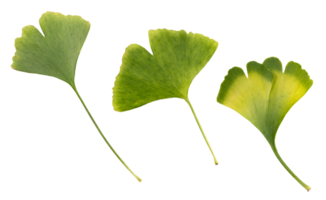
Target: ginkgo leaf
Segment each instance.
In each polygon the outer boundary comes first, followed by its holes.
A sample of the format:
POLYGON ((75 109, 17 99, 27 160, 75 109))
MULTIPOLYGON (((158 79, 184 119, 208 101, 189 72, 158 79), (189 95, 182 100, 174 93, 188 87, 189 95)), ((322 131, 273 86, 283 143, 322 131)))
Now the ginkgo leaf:
POLYGON ((27 26, 23 28, 22 37, 16 39, 15 42, 16 52, 13 61, 12 68, 21 71, 52 76, 60 79, 66 82, 72 86, 74 86, 75 69, 78 57, 90 28, 90 23, 78 16, 65 16, 59 13, 48 12, 43 14, 39 21, 41 27, 43 32, 44 36, 33 26, 27 26))
POLYGON ((284 72, 283 72, 281 62, 275 56, 267 59, 261 64, 254 62, 247 63, 248 79, 241 68, 235 67, 229 70, 228 74, 221 86, 217 99, 218 102, 236 111, 251 122, 255 126, 259 129, 261 133, 265 136, 277 158, 290 174, 304 187, 309 191, 310 187, 301 181, 289 168, 284 162, 278 152, 275 143, 276 132, 286 114, 290 109, 309 89, 312 85, 313 82, 306 71, 302 69, 298 63, 292 62, 288 63, 284 72))
POLYGON ((90 27, 90 23, 78 16, 73 16, 69 15, 65 16, 59 13, 47 12, 41 16, 39 22, 44 35, 44 36, 33 26, 27 26, 23 28, 22 37, 15 40, 16 53, 13 59, 12 68, 19 71, 46 75, 58 78, 68 83, 76 93, 92 121, 107 144, 113 152, 128 170, 140 181, 142 180, 134 174, 117 154, 104 136, 85 105, 78 92, 75 85, 75 71, 78 58, 80 52, 88 34, 90 27))
POLYGON ((127 111, 157 100, 176 97, 183 99, 188 103, 192 111, 209 148, 213 155, 216 165, 217 163, 216 159, 196 116, 188 98, 188 91, 192 81, 195 77, 208 62, 216 50, 218 45, 216 41, 200 34, 191 33, 187 34, 184 30, 176 31, 163 29, 149 30, 149 39, 153 55, 139 45, 133 44, 127 47, 122 59, 122 65, 119 73, 116 79, 113 91, 113 106, 116 111, 127 111))

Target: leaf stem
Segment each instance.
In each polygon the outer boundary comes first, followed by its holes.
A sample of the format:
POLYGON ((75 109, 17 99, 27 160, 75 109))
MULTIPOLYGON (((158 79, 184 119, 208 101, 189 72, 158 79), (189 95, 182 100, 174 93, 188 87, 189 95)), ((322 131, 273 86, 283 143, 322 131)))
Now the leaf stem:
POLYGON ((190 100, 189 96, 188 98, 184 100, 186 104, 187 104, 196 123, 200 133, 204 140, 205 144, 209 151, 213 159, 214 165, 214 167, 218 167, 219 166, 219 162, 217 158, 213 148, 210 141, 209 140, 202 124, 201 123, 196 111, 195 108, 190 100))
POLYGON ((297 180, 309 193, 309 190, 312 188, 307 185, 296 176, 286 164, 280 156, 277 150, 275 145, 271 147, 273 148, 272 149, 275 155, 280 162, 287 171, 291 174, 293 178, 297 180))
POLYGON ((122 157, 114 147, 107 137, 106 136, 96 121, 92 113, 89 109, 79 91, 77 88, 76 84, 72 84, 74 85, 71 88, 74 92, 76 94, 77 98, 81 104, 84 109, 86 113, 86 114, 92 123, 95 129, 105 144, 109 149, 110 151, 119 162, 127 171, 137 182, 138 184, 142 184, 143 182, 143 178, 132 169, 129 165, 122 157))

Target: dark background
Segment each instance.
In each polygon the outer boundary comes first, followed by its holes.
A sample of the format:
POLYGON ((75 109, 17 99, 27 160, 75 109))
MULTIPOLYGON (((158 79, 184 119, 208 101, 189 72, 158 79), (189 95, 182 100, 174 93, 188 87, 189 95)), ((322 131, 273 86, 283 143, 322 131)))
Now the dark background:
MULTIPOLYGON (((119 152, 132 168, 144 178, 144 185, 152 185, 175 187, 182 185, 210 185, 218 192, 229 193, 234 191, 247 192, 272 192, 303 193, 302 189, 288 176, 278 164, 264 140, 247 122, 232 112, 216 105, 216 94, 221 80, 229 67, 234 64, 244 65, 248 59, 262 60, 266 55, 275 54, 280 56, 284 64, 289 59, 299 60, 315 79, 320 72, 317 54, 318 36, 313 35, 318 31, 313 23, 302 21, 294 11, 283 18, 274 18, 276 13, 249 13, 236 14, 231 12, 223 16, 216 16, 216 12, 208 12, 202 15, 163 10, 152 11, 140 10, 114 12, 113 8, 99 12, 76 8, 46 7, 18 13, 23 17, 11 20, 11 35, 7 39, 7 62, 12 91, 11 98, 12 113, 13 133, 8 140, 13 150, 19 150, 15 154, 17 165, 22 167, 20 174, 28 179, 35 176, 42 180, 61 179, 80 185, 85 179, 91 182, 103 181, 131 186, 137 185, 134 180, 115 159, 97 134, 73 92, 64 84, 50 79, 20 75, 9 71, 9 57, 15 49, 10 45, 16 35, 20 34, 21 26, 26 23, 36 23, 41 12, 48 8, 65 12, 79 13, 92 21, 92 29, 77 66, 76 81, 79 90, 85 100, 89 95, 91 100, 86 102, 102 129, 119 152), (113 112, 111 106, 111 87, 121 61, 121 55, 126 45, 130 42, 136 41, 148 47, 147 32, 149 27, 165 26, 171 28, 184 28, 202 32, 218 39, 220 43, 216 56, 193 84, 190 90, 190 97, 220 162, 220 168, 214 168, 212 160, 186 104, 177 100, 158 103, 132 113, 118 115, 113 112), (168 18, 163 15, 173 16, 168 18)), ((314 186, 313 172, 317 161, 311 156, 316 153, 313 145, 318 132, 316 125, 316 109, 320 110, 314 102, 320 95, 314 87, 304 100, 298 104, 286 119, 279 132, 277 139, 278 148, 285 159, 298 174, 307 182, 314 186)), ((320 86, 317 79, 314 85, 320 86)))

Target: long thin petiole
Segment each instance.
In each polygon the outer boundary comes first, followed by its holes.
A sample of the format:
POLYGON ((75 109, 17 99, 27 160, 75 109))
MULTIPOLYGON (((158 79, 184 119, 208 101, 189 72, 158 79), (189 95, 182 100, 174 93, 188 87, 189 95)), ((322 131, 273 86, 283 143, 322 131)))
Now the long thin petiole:
POLYGON ((281 166, 284 170, 304 191, 306 191, 309 195, 312 189, 312 186, 308 183, 303 180, 290 166, 284 159, 278 150, 276 146, 271 148, 276 159, 281 166))
POLYGON ((211 155, 213 159, 214 165, 214 167, 218 167, 219 166, 219 162, 217 158, 211 143, 208 138, 203 126, 201 123, 196 111, 189 98, 188 96, 188 99, 183 100, 185 101, 185 102, 188 106, 194 119, 196 123, 200 133, 203 138, 207 148, 208 148, 209 152, 211 155))
POLYGON ((96 121, 93 115, 86 104, 77 87, 75 83, 71 88, 74 92, 76 94, 77 98, 86 112, 86 113, 88 117, 91 121, 95 129, 100 136, 103 141, 110 151, 119 162, 127 171, 137 182, 138 184, 142 184, 143 182, 143 178, 132 169, 129 165, 122 157, 118 152, 113 146, 111 142, 108 139, 96 121))

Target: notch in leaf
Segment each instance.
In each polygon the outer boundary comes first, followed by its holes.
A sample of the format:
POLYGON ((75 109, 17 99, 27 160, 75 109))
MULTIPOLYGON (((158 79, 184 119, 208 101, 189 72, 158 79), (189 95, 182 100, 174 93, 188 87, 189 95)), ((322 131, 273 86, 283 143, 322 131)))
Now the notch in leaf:
POLYGON ((215 164, 218 164, 213 152, 209 144, 188 98, 188 90, 191 83, 195 77, 207 63, 213 55, 219 43, 200 34, 187 33, 183 30, 177 31, 163 29, 149 30, 149 36, 150 44, 153 54, 152 56, 146 49, 134 43, 127 47, 123 56, 120 71, 116 78, 115 84, 113 90, 113 106, 116 111, 127 111, 157 100, 176 97, 183 99, 188 103, 205 140, 214 158, 215 164))
POLYGON ((248 79, 241 68, 235 67, 229 70, 228 74, 221 86, 217 99, 218 102, 236 111, 251 122, 255 126, 256 126, 265 137, 269 143, 273 151, 277 158, 288 172, 306 189, 309 191, 311 188, 299 179, 290 169, 281 158, 276 148, 275 141, 277 131, 283 119, 292 106, 309 90, 313 83, 308 74, 298 63, 292 62, 288 63, 284 72, 283 73, 281 61, 276 57, 266 58, 262 65, 256 62, 251 62, 247 63, 248 79))
POLYGON ((75 71, 78 57, 90 29, 90 23, 78 16, 65 16, 59 13, 50 12, 46 12, 39 20, 44 36, 33 26, 27 26, 22 29, 22 37, 15 40, 16 53, 13 59, 12 68, 19 71, 40 74, 55 77, 64 81, 70 85, 77 95, 89 116, 102 137, 113 152, 126 168, 140 181, 142 180, 134 174, 118 155, 104 136, 84 103, 77 90, 75 84, 75 71))

